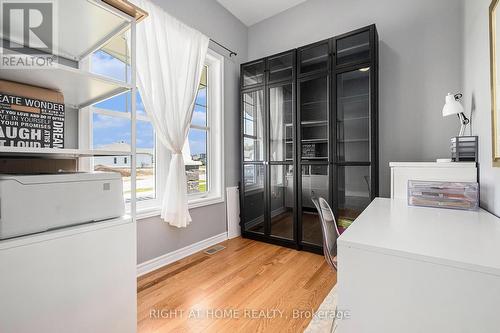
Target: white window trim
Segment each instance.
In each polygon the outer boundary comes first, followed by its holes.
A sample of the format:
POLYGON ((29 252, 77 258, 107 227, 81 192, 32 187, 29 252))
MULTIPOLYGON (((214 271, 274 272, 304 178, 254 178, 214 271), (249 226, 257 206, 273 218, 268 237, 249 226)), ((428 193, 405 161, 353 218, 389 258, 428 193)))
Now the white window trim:
MULTIPOLYGON (((224 173, 224 77, 224 57, 209 48, 205 62, 208 67, 207 80, 210 86, 207 91, 208 115, 207 124, 210 129, 209 142, 207 142, 207 155, 209 159, 208 168, 209 190, 205 193, 188 195, 188 201, 189 209, 192 209, 224 202, 225 198, 224 193, 225 184, 224 173)), ((137 202, 137 219, 142 219, 159 215, 161 211, 162 193, 166 183, 167 171, 170 160, 170 154, 166 149, 162 149, 160 141, 156 140, 156 198, 137 202)), ((79 139, 80 147, 90 147, 92 140, 92 111, 90 107, 83 109, 79 116, 79 139)), ((91 170, 93 163, 89 157, 80 161, 80 170, 91 170)), ((109 112, 113 116, 129 117, 128 113, 110 111, 99 109, 99 113, 105 114, 109 112)), ((137 115, 137 120, 149 121, 148 117, 144 115, 137 115)))

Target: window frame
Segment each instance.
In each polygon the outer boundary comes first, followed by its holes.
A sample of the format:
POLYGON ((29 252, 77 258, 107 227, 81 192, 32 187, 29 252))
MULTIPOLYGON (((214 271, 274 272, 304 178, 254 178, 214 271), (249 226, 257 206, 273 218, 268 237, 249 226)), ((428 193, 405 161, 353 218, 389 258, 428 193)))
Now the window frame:
MULTIPOLYGON (((207 180, 208 188, 206 192, 200 193, 195 193, 188 195, 188 204, 190 209, 211 205, 224 202, 225 198, 223 191, 225 187, 224 170, 224 77, 224 57, 209 48, 204 65, 208 66, 207 71, 207 148, 207 180)), ((162 192, 165 187, 171 155, 166 149, 157 149, 163 145, 155 134, 155 183, 156 199, 137 200, 137 218, 141 219, 159 215, 161 210, 161 204, 163 197, 162 192)), ((79 146, 91 149, 93 140, 93 112, 114 117, 131 118, 131 113, 109 110, 90 106, 81 110, 79 114, 79 146)), ((79 170, 93 171, 93 158, 85 158, 79 160, 79 170)), ((135 113, 137 121, 151 121, 147 115, 135 113)), ((191 124, 190 128, 197 128, 205 130, 206 128, 191 124)), ((126 204, 127 213, 130 211, 130 203, 126 204)), ((90 68, 90 58, 85 67, 90 68)))
POLYGON ((224 73, 223 69, 224 61, 224 57, 209 48, 204 64, 207 68, 207 121, 206 126, 190 125, 190 128, 197 129, 206 130, 207 136, 207 180, 208 188, 206 192, 189 194, 188 199, 189 209, 193 208, 224 202, 224 195, 223 191, 225 182, 224 177, 224 149, 223 145, 224 135, 224 127, 223 116, 224 112, 223 99, 223 91, 224 73))

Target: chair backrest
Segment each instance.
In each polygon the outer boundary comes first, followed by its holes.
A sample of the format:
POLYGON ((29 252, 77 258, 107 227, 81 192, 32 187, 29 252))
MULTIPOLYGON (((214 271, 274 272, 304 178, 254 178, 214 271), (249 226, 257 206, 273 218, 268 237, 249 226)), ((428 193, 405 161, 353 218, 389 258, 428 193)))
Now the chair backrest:
POLYGON ((336 262, 334 259, 337 254, 337 240, 340 235, 338 229, 334 215, 328 203, 325 199, 321 198, 317 198, 313 197, 312 200, 318 212, 320 218, 323 235, 323 247, 325 258, 327 262, 332 268, 336 270, 336 262))

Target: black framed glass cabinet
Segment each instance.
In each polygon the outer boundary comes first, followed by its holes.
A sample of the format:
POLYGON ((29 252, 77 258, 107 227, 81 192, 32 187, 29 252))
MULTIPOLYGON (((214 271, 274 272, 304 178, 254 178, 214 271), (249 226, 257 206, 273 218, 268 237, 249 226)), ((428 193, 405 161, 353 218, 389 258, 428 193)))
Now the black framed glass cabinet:
POLYGON ((320 221, 311 199, 313 195, 327 199, 335 213, 340 229, 344 231, 378 194, 378 39, 376 27, 372 25, 346 34, 241 65, 241 144, 240 221, 243 237, 261 240, 285 246, 317 252, 322 251, 322 237, 320 221))

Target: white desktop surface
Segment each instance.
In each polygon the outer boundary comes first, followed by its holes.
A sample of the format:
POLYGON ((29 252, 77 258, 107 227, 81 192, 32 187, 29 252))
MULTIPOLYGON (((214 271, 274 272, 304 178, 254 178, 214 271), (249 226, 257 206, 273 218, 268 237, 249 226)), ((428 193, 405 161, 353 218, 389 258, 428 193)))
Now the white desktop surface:
POLYGON ((391 255, 395 255, 480 272, 492 274, 500 276, 500 219, 483 210, 475 211, 468 211, 408 206, 406 201, 394 199, 376 198, 370 205, 338 239, 338 244, 360 249, 364 249, 391 255))
POLYGON ((498 311, 500 307, 500 219, 483 210, 475 212, 434 208, 409 207, 405 200, 376 198, 370 205, 338 239, 338 309, 349 312, 349 318, 338 322, 338 333, 376 332, 385 333, 417 333, 428 332, 451 333, 499 332, 500 322, 498 311))

